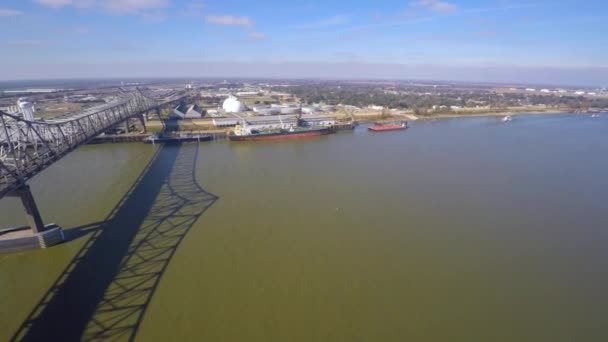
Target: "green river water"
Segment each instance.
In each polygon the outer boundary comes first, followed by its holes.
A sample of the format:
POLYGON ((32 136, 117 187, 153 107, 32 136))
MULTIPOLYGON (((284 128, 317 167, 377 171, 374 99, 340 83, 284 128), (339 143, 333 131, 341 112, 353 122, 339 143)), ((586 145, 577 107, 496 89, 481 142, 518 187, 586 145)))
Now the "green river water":
MULTIPOLYGON (((0 256, 0 341, 14 339, 60 341, 103 339, 157 341, 608 341, 608 115, 595 119, 586 116, 558 115, 554 116, 519 116, 506 125, 494 117, 417 122, 406 132, 369 133, 361 126, 356 131, 297 141, 249 143, 218 142, 159 147, 140 144, 95 145, 80 148, 30 181, 44 220, 62 225, 72 241, 46 250, 0 256)), ((23 225, 24 217, 19 203, 12 198, 0 201, 0 226, 23 225)))

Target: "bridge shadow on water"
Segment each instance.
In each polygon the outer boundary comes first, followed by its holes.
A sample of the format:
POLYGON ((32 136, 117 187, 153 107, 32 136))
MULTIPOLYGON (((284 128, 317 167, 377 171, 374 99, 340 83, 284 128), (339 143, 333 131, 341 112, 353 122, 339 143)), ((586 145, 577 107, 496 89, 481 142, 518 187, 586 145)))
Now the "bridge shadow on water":
POLYGON ((205 191, 196 181, 195 170, 199 146, 167 145, 160 147, 137 181, 110 214, 105 222, 86 226, 72 232, 74 237, 92 230, 91 236, 13 336, 12 341, 52 341, 133 340, 163 275, 181 242, 197 220, 219 197, 205 191))

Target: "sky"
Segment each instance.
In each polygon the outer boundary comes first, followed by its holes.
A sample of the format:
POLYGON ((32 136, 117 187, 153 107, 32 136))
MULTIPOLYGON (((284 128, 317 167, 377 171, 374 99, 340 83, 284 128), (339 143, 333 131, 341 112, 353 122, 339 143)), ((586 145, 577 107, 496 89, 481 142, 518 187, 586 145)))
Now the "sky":
POLYGON ((409 1, 367 0, 281 1, 265 0, 1 0, 0 5, 0 80, 60 78, 117 77, 265 77, 275 78, 412 79, 563 84, 608 86, 608 0, 413 0, 409 1))

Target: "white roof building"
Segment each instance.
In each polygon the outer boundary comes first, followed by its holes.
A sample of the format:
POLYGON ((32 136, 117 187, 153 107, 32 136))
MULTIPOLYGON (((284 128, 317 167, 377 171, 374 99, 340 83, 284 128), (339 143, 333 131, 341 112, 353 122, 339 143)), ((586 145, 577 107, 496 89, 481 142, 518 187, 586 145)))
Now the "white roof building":
POLYGON ((203 117, 203 110, 200 109, 199 106, 194 104, 189 106, 183 103, 175 108, 170 114, 170 118, 175 119, 195 118, 199 118, 203 117))

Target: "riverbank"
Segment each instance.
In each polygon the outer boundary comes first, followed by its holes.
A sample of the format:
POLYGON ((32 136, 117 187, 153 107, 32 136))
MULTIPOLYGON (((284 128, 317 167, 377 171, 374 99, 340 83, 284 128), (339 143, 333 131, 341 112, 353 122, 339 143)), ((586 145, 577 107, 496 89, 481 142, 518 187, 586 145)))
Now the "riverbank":
POLYGON ((562 111, 559 110, 555 111, 540 111, 518 112, 510 111, 494 113, 473 113, 459 114, 455 113, 451 114, 439 114, 428 116, 418 116, 417 118, 422 120, 437 119, 467 118, 474 117, 503 117, 509 115, 509 116, 526 115, 544 115, 567 114, 572 114, 572 111, 562 111))
MULTIPOLYGON (((459 113, 441 114, 421 115, 407 114, 405 113, 393 114, 386 118, 382 119, 380 113, 374 113, 356 114, 355 117, 358 122, 372 122, 402 120, 409 120, 413 121, 418 120, 428 120, 443 119, 464 118, 487 117, 497 117, 523 115, 544 115, 567 114, 572 114, 572 111, 560 110, 554 110, 550 111, 509 111, 501 112, 479 113, 459 113)), ((342 117, 338 117, 338 119, 344 119, 343 115, 342 117)))
MULTIPOLYGON (((521 115, 543 115, 566 114, 571 114, 573 111, 558 109, 550 110, 531 110, 527 111, 521 110, 507 110, 499 112, 457 112, 442 114, 417 115, 405 111, 399 112, 391 112, 389 116, 382 118, 382 112, 378 111, 360 111, 355 113, 351 116, 344 113, 339 112, 320 114, 320 116, 333 117, 341 124, 348 122, 353 118, 360 123, 366 123, 401 120, 407 121, 426 120, 445 119, 464 118, 487 117, 500 117, 508 115, 512 116, 521 115)), ((217 128, 213 126, 210 118, 193 120, 185 120, 177 123, 176 131, 193 133, 218 134, 225 134, 231 129, 227 128, 217 128)), ((147 128, 149 133, 159 133, 164 129, 162 122, 151 120, 147 122, 147 128)))

